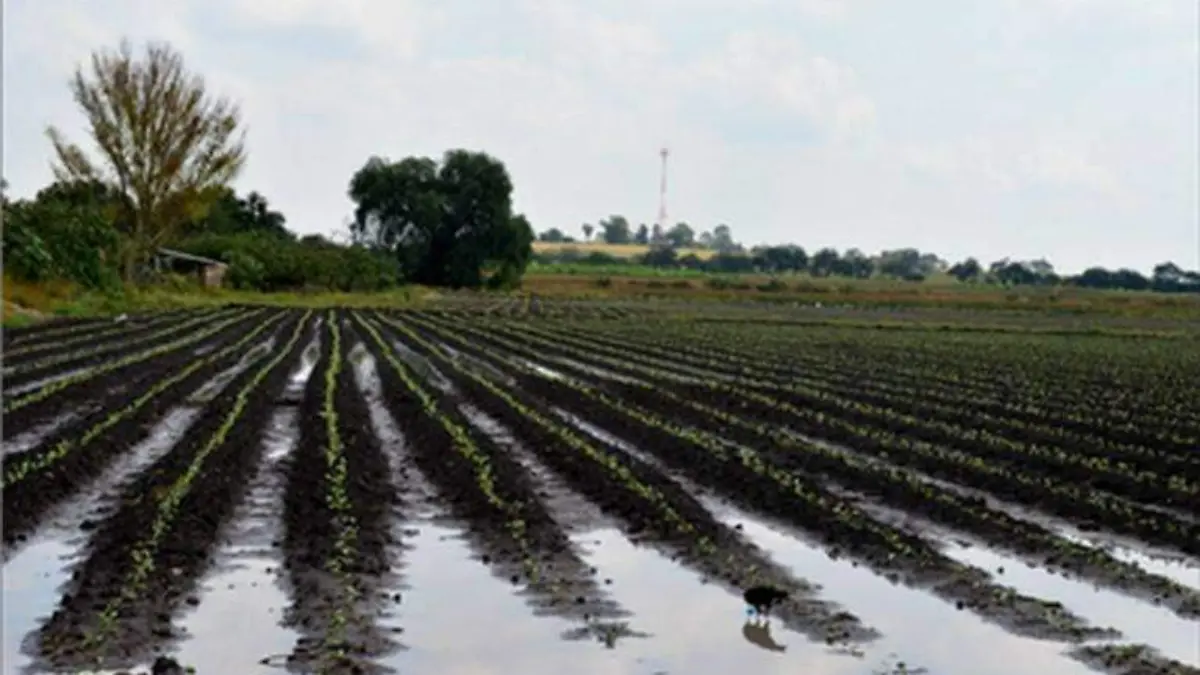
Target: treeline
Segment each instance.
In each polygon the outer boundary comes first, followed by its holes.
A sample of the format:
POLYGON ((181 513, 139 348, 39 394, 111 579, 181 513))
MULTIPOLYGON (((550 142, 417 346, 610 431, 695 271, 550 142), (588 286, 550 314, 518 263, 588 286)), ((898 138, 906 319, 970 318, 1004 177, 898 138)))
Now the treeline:
POLYGON ((38 282, 61 278, 91 289, 119 290, 128 284, 179 281, 180 267, 213 266, 207 262, 187 259, 186 254, 225 264, 222 282, 239 289, 266 291, 299 290, 371 291, 409 282, 456 287, 510 287, 518 283, 532 255, 533 230, 523 216, 512 211, 512 184, 504 164, 484 153, 452 150, 439 161, 413 156, 394 163, 373 157, 350 178, 349 193, 357 207, 348 245, 316 235, 299 237, 286 227, 286 219, 257 192, 240 195, 230 188, 247 159, 238 106, 228 99, 210 97, 201 78, 185 69, 181 55, 166 43, 149 43, 140 55, 124 40, 118 49, 93 53, 89 69, 77 68, 69 87, 93 142, 103 153, 89 153, 53 128, 46 130, 54 149, 54 182, 30 198, 4 203, 4 272, 8 278, 38 282))
MULTIPOLYGON (((319 236, 300 237, 286 228, 286 219, 255 191, 241 197, 230 188, 220 188, 202 216, 185 221, 174 236, 162 238, 163 246, 226 263, 225 284, 238 289, 268 291, 313 289, 346 291, 377 290, 398 283, 396 266, 390 257, 364 246, 340 245, 319 236)), ((178 281, 183 274, 154 268, 151 254, 140 258, 128 275, 123 273, 125 254, 136 235, 123 217, 125 196, 102 182, 53 182, 30 199, 2 200, 5 217, 3 236, 5 274, 14 279, 35 282, 66 280, 90 289, 116 291, 126 282, 145 284, 178 281)))
MULTIPOLYGON (((543 265, 564 264, 602 267, 626 265, 638 265, 664 269, 682 269, 720 274, 804 274, 820 278, 886 278, 915 282, 946 275, 966 284, 992 284, 1004 286, 1071 286, 1100 289, 1146 290, 1171 293, 1182 292, 1200 292, 1200 272, 1187 270, 1172 262, 1164 262, 1154 267, 1150 276, 1128 268, 1111 270, 1096 266, 1076 275, 1061 275, 1045 259, 1028 261, 1003 259, 985 265, 973 257, 953 264, 933 254, 910 248, 884 251, 872 256, 853 248, 843 251, 826 247, 811 253, 799 245, 762 246, 747 248, 733 241, 727 226, 720 226, 713 231, 721 230, 721 245, 713 246, 711 238, 706 238, 707 245, 700 245, 699 240, 689 245, 680 245, 669 239, 650 244, 650 250, 630 258, 570 246, 571 241, 556 239, 565 246, 535 254, 535 261, 543 265), (717 251, 705 257, 693 250, 707 248, 717 251)), ((554 241, 557 236, 553 230, 538 238, 543 241, 554 241)), ((615 220, 611 218, 600 222, 611 225, 615 220)))
MULTIPOLYGON (((594 224, 584 223, 581 227, 585 242, 597 241, 612 245, 632 244, 662 246, 683 249, 687 248, 708 249, 728 253, 742 252, 745 248, 733 239, 731 228, 727 225, 718 225, 711 230, 697 231, 687 222, 679 222, 668 229, 656 224, 651 227, 643 223, 634 228, 625 216, 613 215, 594 224)), ((578 243, 577 239, 556 228, 552 228, 538 235, 538 241, 553 243, 578 243)))

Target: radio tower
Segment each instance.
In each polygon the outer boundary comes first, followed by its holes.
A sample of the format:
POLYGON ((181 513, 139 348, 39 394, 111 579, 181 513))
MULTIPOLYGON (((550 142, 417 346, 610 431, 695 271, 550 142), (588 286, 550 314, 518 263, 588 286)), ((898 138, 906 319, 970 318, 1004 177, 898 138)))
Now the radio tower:
POLYGON ((664 234, 668 228, 668 219, 666 203, 667 185, 667 164, 669 152, 668 148, 664 147, 660 149, 661 162, 660 185, 660 202, 658 216, 658 223, 664 234))

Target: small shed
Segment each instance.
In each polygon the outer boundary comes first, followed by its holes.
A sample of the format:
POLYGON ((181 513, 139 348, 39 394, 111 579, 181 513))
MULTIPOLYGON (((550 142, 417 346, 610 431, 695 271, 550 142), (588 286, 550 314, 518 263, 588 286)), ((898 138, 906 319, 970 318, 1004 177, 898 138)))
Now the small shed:
POLYGON ((204 287, 221 287, 228 267, 226 263, 213 259, 167 248, 159 248, 154 258, 154 269, 160 272, 171 272, 195 275, 204 287))

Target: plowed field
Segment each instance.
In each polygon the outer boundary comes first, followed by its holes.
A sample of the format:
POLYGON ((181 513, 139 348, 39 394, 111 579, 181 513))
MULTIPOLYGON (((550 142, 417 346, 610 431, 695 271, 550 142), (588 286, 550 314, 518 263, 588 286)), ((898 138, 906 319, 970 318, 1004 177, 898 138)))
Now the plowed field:
POLYGON ((3 531, 6 598, 4 672, 94 672, 141 668, 166 655, 203 673, 303 672, 336 673, 725 673, 741 667, 769 673, 1023 673, 1027 671, 1200 674, 1200 352, 1194 340, 1155 332, 1109 335, 1034 324, 968 329, 666 316, 636 304, 552 303, 494 308, 457 303, 426 310, 315 310, 237 307, 39 326, 6 332, 3 368, 3 531), (740 593, 753 584, 772 584, 792 593, 766 628, 745 618, 740 593))

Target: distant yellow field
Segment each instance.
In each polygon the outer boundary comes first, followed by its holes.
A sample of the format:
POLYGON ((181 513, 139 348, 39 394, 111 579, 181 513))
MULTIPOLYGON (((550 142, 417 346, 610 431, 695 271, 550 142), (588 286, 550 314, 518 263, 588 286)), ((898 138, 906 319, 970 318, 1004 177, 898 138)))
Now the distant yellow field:
MULTIPOLYGON (((555 242, 539 242, 532 243, 534 251, 540 253, 550 253, 573 248, 585 254, 592 253, 602 253, 616 257, 627 258, 645 254, 649 249, 649 245, 633 244, 612 244, 592 242, 561 243, 555 242)), ((713 256, 713 250, 686 248, 677 250, 680 257, 690 254, 694 254, 701 259, 707 259, 713 256)))

